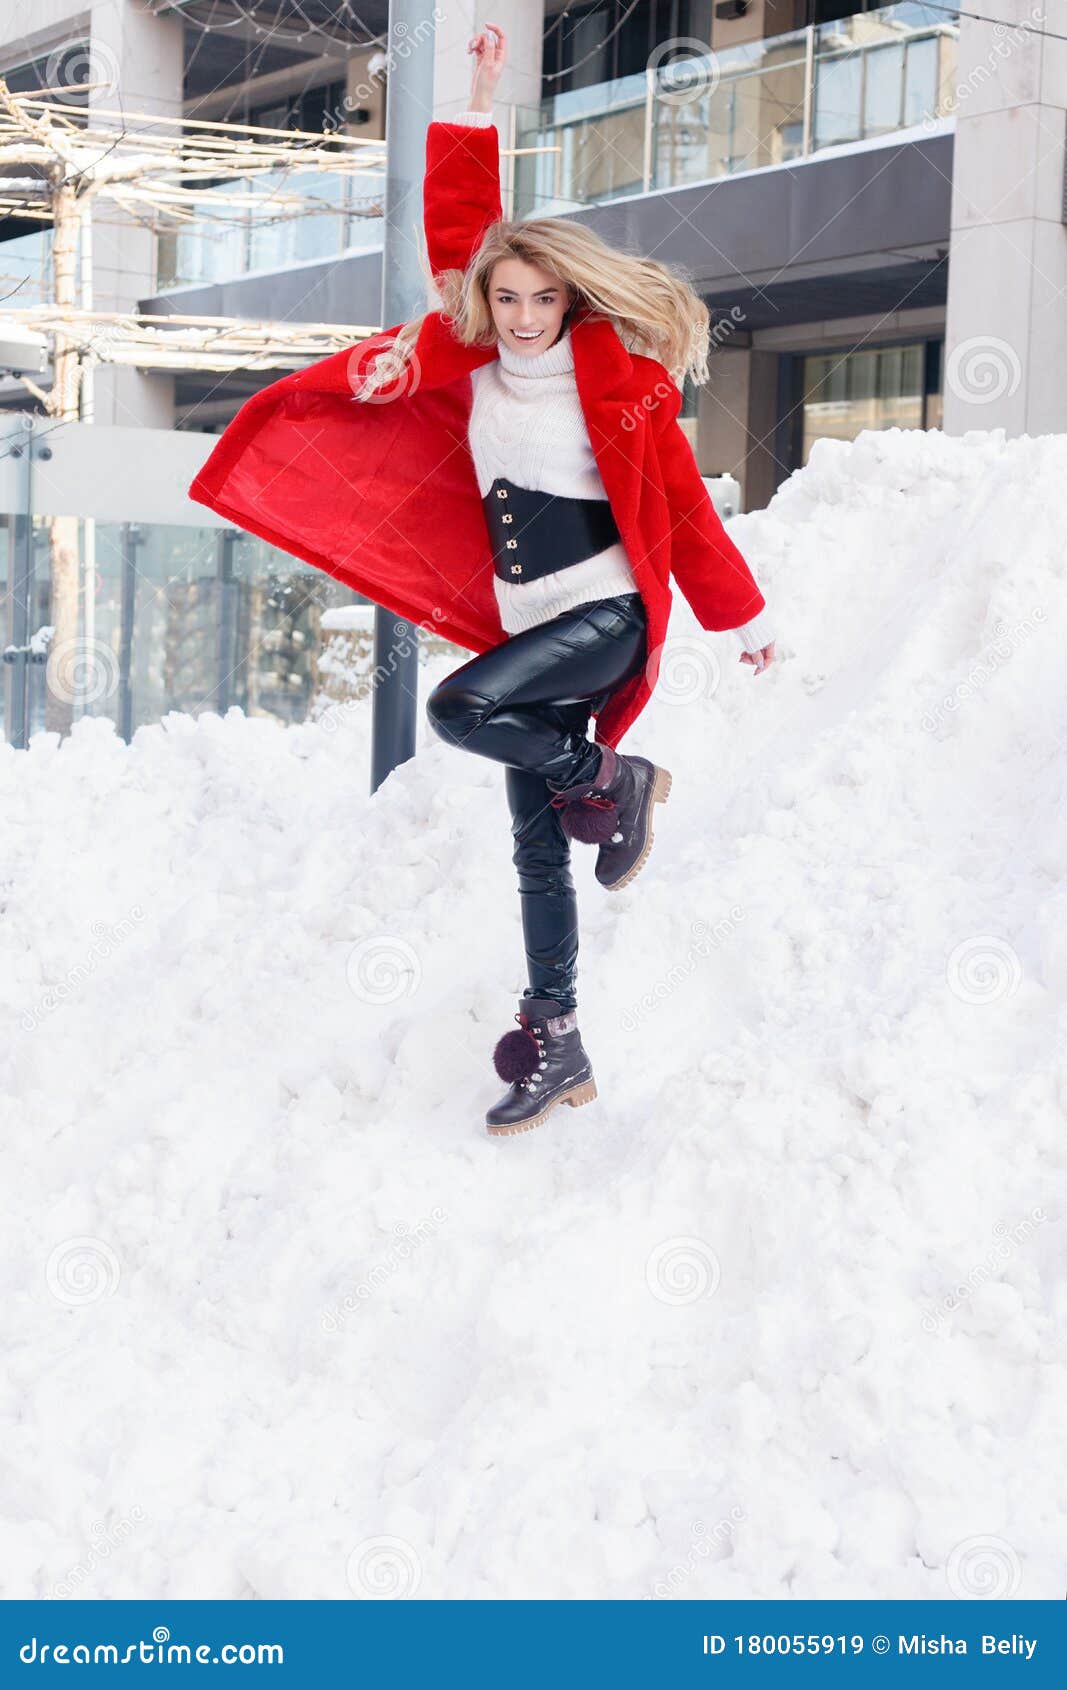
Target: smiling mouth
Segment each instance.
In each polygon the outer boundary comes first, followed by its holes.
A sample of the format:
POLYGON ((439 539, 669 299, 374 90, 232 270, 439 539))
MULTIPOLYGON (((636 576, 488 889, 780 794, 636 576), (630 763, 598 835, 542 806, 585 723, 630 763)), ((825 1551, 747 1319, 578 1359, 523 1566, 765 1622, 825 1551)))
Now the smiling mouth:
POLYGON ((524 333, 512 330, 512 334, 518 339, 528 342, 536 341, 544 331, 540 330, 530 333, 524 333))

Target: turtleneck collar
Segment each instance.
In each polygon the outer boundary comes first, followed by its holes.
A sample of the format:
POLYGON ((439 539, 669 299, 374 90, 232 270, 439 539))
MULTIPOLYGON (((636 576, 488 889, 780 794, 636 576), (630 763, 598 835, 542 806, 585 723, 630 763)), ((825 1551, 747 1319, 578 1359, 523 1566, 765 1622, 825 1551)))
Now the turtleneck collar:
POLYGON ((575 369, 570 329, 568 324, 556 343, 536 354, 522 354, 498 338, 497 347, 500 364, 511 375, 531 378, 564 374, 575 369))

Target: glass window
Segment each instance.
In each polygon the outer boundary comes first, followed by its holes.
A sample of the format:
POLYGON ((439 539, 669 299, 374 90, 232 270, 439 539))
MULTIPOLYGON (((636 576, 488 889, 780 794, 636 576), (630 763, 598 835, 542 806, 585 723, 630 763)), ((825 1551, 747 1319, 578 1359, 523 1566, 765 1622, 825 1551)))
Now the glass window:
POLYGON ((895 130, 901 126, 902 91, 905 74, 905 48, 903 44, 895 44, 869 51, 866 55, 866 81, 862 127, 862 137, 874 136, 895 130))
POLYGON ((856 52, 850 52, 838 60, 825 58, 816 62, 813 110, 813 144, 816 149, 857 139, 860 134, 863 73, 863 56, 856 52))
POLYGON ((907 47, 905 70, 904 105, 901 121, 905 127, 918 124, 938 111, 939 40, 933 36, 912 43, 907 47))
POLYGON ((920 428, 924 426, 923 388, 925 344, 918 344, 807 356, 802 358, 802 464, 806 464, 815 441, 822 438, 853 440, 863 429, 920 428))
MULTIPOLYGON (((325 610, 367 601, 339 581, 242 532, 209 527, 80 521, 77 526, 89 610, 83 597, 81 639, 90 643, 81 667, 83 695, 75 699, 74 715, 109 716, 124 734, 171 711, 224 713, 231 705, 287 723, 304 720, 322 680, 318 665, 328 640, 321 625, 325 610)), ((30 733, 44 727, 44 665, 4 664, 2 727, 11 730, 10 694, 15 685, 28 687, 30 733)), ((29 634, 49 621, 50 577, 48 526, 42 521, 35 526, 35 567, 29 634)), ((10 517, 0 527, 0 602, 5 608, 2 644, 11 643, 13 623, 10 589, 15 523, 10 517)))

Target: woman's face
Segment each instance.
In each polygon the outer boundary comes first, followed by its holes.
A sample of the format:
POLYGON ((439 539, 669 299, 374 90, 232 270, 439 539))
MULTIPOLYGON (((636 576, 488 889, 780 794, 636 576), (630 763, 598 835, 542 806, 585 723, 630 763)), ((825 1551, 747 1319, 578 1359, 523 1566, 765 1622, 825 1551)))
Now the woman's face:
POLYGON ((499 338, 519 353, 532 356, 551 346, 559 337, 569 300, 566 285, 558 278, 535 264, 516 258, 500 259, 493 267, 489 285, 489 300, 494 322, 499 338))

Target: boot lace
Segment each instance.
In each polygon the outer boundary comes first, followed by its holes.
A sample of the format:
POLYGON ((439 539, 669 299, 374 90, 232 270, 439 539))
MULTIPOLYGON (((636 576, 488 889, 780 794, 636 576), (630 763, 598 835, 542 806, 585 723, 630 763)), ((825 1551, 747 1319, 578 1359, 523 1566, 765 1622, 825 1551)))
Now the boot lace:
POLYGON ((613 804, 613 800, 605 796, 600 796, 591 792, 579 800, 569 798, 564 794, 558 794, 552 797, 550 801, 551 806, 561 810, 568 804, 578 801, 596 808, 610 808, 613 804))
POLYGON ((534 1022, 523 1012, 515 1012, 514 1018, 520 1025, 537 1043, 539 1055, 538 1072, 527 1076, 520 1077, 515 1083, 520 1089, 530 1089, 531 1091, 542 1083, 541 1074, 547 1067, 544 1043, 539 1031, 540 1023, 534 1022))

